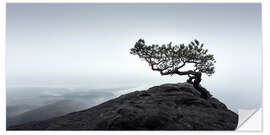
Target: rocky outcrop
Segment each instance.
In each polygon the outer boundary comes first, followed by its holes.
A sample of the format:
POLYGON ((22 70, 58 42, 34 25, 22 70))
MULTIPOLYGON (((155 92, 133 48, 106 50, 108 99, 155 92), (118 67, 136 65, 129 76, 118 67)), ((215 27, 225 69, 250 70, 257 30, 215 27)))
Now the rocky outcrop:
POLYGON ((144 91, 137 91, 126 94, 83 111, 75 112, 59 117, 43 121, 33 122, 9 127, 8 130, 233 130, 237 127, 238 119, 238 115, 228 109, 225 105, 215 98, 205 99, 201 98, 199 93, 191 84, 185 83, 180 83, 176 84, 164 84, 160 86, 156 86, 144 91))

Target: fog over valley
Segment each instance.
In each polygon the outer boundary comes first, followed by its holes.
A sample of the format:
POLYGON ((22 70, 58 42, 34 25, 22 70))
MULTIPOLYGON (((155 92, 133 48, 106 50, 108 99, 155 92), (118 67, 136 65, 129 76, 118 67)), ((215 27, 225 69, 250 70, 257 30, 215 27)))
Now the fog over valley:
MULTIPOLYGON (((114 78, 114 80, 108 79, 89 81, 83 85, 81 80, 88 80, 85 78, 78 78, 76 83, 75 78, 72 79, 62 78, 60 82, 66 82, 66 86, 62 85, 48 84, 30 85, 31 79, 27 84, 27 81, 23 82, 29 86, 17 85, 19 86, 10 85, 7 89, 7 125, 13 125, 38 120, 43 120, 73 112, 89 108, 124 94, 138 90, 147 90, 148 88, 166 83, 184 82, 186 78, 177 76, 170 76, 166 77, 159 77, 159 79, 141 78, 134 79, 133 81, 114 78), (76 86, 77 83, 82 84, 76 86), (70 82, 73 80, 73 83, 70 82)), ((203 80, 203 86, 210 90, 211 94, 226 104, 231 109, 236 112, 240 109, 252 109, 260 107, 261 103, 261 95, 254 93, 251 95, 247 94, 244 96, 238 96, 243 92, 241 87, 234 93, 238 93, 233 97, 225 86, 229 82, 224 81, 219 84, 205 84, 203 80), (223 88, 219 86, 224 86, 223 88)), ((57 83, 56 79, 53 83, 57 83)), ((209 78, 205 76, 205 79, 209 78)), ((46 80, 45 78, 40 80, 46 80)))

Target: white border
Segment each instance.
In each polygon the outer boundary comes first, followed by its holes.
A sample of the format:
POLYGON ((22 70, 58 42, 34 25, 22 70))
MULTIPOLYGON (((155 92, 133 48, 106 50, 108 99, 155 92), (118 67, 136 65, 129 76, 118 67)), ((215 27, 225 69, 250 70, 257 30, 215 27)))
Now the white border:
POLYGON ((228 3, 251 2, 261 2, 262 0, 226 0, 5 0, 9 3, 22 3, 20 2, 27 3, 89 3, 87 2, 96 3, 101 3, 105 2, 112 3, 180 3, 178 2, 185 3, 195 3, 193 2, 200 3, 220 3, 228 3))
MULTIPOLYGON (((149 0, 104 0, 1 0, 0 11, 0 16, 1 20, 0 25, 0 84, 1 95, 0 100, 0 111, 1 111, 0 115, 1 125, 0 123, 1 131, 2 135, 34 135, 39 134, 37 135, 54 134, 64 134, 68 135, 75 134, 83 135, 96 134, 106 134, 106 133, 114 135, 123 134, 145 134, 149 133, 158 134, 180 134, 178 133, 196 135, 199 133, 204 134, 230 134, 234 133, 241 134, 246 134, 250 132, 244 132, 226 131, 228 132, 220 131, 208 131, 204 132, 188 131, 140 131, 133 132, 123 131, 25 131, 21 132, 13 131, 6 131, 6 106, 5 75, 5 35, 6 9, 5 11, 6 6, 6 2, 11 3, 89 3, 87 2, 95 3, 99 2, 104 3, 102 2, 115 3, 135 3, 139 2, 144 3, 175 3, 179 2, 184 3, 192 3, 196 2, 200 3, 204 2, 205 3, 213 3, 211 2, 220 3, 243 3, 241 2, 247 3, 262 2, 263 18, 263 79, 263 103, 270 103, 269 98, 270 100, 270 91, 269 93, 270 87, 268 81, 270 81, 269 75, 270 66, 269 62, 270 56, 269 48, 270 42, 269 38, 270 34, 270 26, 269 28, 270 22, 269 17, 270 9, 270 5, 269 1, 264 0, 210 0, 206 1, 200 0, 149 0), (265 95, 269 95, 266 98, 265 95)), ((269 108, 270 106, 263 104, 263 114, 269 114, 267 115, 263 115, 264 121, 263 125, 270 125, 269 120, 270 112, 269 108)), ((270 132, 269 128, 263 128, 263 132, 251 132, 253 134, 269 134, 270 132)))

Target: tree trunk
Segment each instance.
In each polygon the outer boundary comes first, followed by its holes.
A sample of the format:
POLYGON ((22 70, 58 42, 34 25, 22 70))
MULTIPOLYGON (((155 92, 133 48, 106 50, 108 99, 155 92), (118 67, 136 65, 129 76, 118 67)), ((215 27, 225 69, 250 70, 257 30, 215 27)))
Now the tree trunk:
POLYGON ((195 79, 195 76, 189 76, 189 79, 186 80, 187 83, 193 84, 193 79, 195 79))
POLYGON ((197 72, 193 74, 195 76, 191 76, 187 81, 189 83, 193 84, 194 88, 198 90, 201 94, 201 97, 207 99, 209 99, 212 95, 204 88, 200 85, 201 79, 202 74, 199 72, 197 72), (194 81, 191 80, 195 79, 194 80, 194 81))
POLYGON ((193 84, 194 88, 198 90, 200 93, 202 98, 207 99, 209 99, 212 95, 204 88, 200 85, 202 73, 200 72, 196 72, 191 70, 183 72, 181 72, 177 70, 175 71, 172 72, 172 73, 180 75, 188 75, 190 77, 187 81, 188 83, 193 84))

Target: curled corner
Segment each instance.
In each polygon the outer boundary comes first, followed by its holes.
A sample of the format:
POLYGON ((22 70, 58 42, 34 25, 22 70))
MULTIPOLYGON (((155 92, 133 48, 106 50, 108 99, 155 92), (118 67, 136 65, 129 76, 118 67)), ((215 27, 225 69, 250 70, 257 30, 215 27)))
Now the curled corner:
POLYGON ((238 117, 239 115, 238 120, 237 131, 261 131, 261 108, 257 109, 239 109, 238 112, 238 117))

